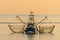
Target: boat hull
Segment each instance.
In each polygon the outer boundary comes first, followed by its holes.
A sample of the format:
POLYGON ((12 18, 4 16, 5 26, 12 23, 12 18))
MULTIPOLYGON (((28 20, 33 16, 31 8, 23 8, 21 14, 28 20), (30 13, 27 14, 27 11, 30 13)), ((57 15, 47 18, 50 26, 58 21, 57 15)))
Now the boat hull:
POLYGON ((26 34, 35 34, 35 28, 26 28, 25 31, 26 34))

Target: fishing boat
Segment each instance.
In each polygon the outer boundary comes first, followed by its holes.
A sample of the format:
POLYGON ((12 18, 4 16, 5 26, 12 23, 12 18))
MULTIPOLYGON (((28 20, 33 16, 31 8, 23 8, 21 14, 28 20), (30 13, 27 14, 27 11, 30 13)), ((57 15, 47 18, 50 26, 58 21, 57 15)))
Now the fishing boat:
POLYGON ((29 16, 28 22, 26 23, 21 19, 20 20, 19 16, 15 16, 24 24, 25 24, 22 28, 23 29, 19 29, 22 27, 19 25, 19 27, 16 25, 8 25, 9 29, 14 33, 20 33, 20 32, 28 34, 34 34, 38 32, 39 33, 51 33, 54 29, 55 25, 49 26, 40 26, 42 25, 38 26, 37 25, 42 23, 47 17, 46 15, 39 23, 38 21, 38 23, 34 21, 35 19, 34 20, 34 15, 32 13, 34 12, 31 12, 31 14, 29 16), (17 30, 17 31, 16 32, 16 30, 17 30))

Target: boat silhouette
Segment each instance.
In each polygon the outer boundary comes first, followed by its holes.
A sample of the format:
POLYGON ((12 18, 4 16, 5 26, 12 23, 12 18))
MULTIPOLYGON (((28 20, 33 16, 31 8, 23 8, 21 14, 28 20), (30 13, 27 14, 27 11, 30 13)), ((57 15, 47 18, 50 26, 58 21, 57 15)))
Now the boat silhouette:
MULTIPOLYGON (((48 18, 47 17, 46 15, 40 22, 35 22, 33 12, 29 12, 31 13, 29 16, 28 22, 27 23, 23 21, 23 20, 18 17, 20 16, 15 16, 24 24, 22 28, 23 29, 19 29, 21 28, 21 25, 8 25, 9 29, 14 33, 18 33, 22 32, 23 33, 29 34, 42 33, 50 33, 54 30, 55 26, 56 25, 49 26, 45 25, 47 26, 42 25, 44 26, 39 25, 41 26, 37 26, 38 24, 43 23, 45 23, 43 21, 48 18)), ((51 23, 50 22, 50 24, 51 24, 51 23)))

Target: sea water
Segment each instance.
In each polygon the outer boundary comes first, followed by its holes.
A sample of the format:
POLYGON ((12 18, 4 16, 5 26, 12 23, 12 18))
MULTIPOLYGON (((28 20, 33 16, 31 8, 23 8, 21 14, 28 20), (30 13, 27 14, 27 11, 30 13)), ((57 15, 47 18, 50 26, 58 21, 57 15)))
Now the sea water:
POLYGON ((55 24, 55 27, 53 32, 51 33, 38 34, 30 35, 25 34, 21 33, 12 33, 8 26, 6 25, 8 24, 1 24, 0 27, 0 40, 60 40, 60 24, 55 24))

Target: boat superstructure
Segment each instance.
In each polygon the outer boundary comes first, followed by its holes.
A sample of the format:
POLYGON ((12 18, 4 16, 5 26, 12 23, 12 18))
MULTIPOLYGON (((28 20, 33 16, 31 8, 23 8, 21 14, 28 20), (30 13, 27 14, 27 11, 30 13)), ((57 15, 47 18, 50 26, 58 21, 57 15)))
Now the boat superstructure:
POLYGON ((25 30, 26 33, 35 33, 35 31, 34 24, 35 26, 34 16, 31 11, 31 15, 30 13, 29 18, 27 26, 25 30))

